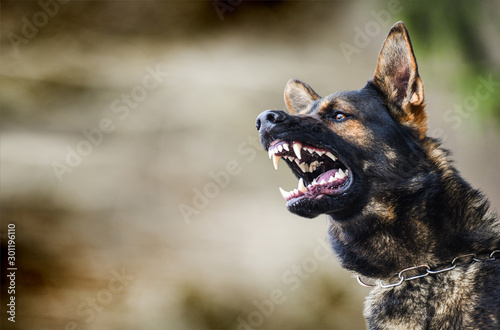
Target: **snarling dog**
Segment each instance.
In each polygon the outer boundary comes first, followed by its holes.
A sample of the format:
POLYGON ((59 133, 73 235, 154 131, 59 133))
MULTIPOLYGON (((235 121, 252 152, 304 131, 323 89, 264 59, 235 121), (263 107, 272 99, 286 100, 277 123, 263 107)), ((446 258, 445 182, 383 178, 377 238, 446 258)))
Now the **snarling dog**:
POLYGON ((361 284, 373 287, 365 303, 364 315, 369 329, 500 329, 500 221, 483 195, 468 184, 453 166, 447 151, 441 147, 439 141, 427 135, 424 90, 407 30, 402 22, 397 22, 392 28, 382 47, 373 78, 361 90, 338 92, 322 98, 308 85, 298 80, 290 80, 285 87, 285 101, 288 111, 268 110, 258 116, 256 123, 262 142, 276 168, 281 158, 299 179, 297 188, 289 192, 280 189, 288 210, 300 216, 312 218, 325 213, 329 220, 329 239, 344 268, 353 272, 361 284))

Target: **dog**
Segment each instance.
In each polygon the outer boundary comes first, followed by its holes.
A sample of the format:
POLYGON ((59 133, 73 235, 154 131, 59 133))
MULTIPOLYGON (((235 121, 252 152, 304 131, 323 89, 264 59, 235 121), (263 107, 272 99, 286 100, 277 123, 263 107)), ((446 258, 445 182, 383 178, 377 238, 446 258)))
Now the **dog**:
POLYGON ((296 79, 289 80, 285 88, 285 103, 289 113, 277 110, 267 110, 259 115, 256 122, 262 144, 277 169, 280 158, 286 163, 298 179, 298 187, 290 191, 280 190, 289 211, 309 219, 325 213, 329 221, 328 237, 343 267, 354 273, 361 285, 373 287, 365 302, 364 315, 368 329, 500 329, 500 220, 480 191, 472 188, 459 174, 450 160, 450 153, 441 147, 438 139, 427 136, 427 118, 425 110, 424 90, 408 32, 403 22, 398 22, 391 29, 381 49, 373 78, 360 90, 338 92, 322 98, 308 85, 296 79))

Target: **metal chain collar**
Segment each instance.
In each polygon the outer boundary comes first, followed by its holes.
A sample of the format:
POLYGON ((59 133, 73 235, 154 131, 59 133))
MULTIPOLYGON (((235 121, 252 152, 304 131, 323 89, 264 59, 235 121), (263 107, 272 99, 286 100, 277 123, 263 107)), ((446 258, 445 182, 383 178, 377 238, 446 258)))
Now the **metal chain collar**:
POLYGON ((359 284, 365 287, 375 287, 379 286, 383 288, 389 288, 399 286, 404 282, 413 280, 427 276, 431 274, 435 274, 450 271, 459 266, 471 264, 478 262, 482 262, 500 259, 500 250, 495 250, 488 254, 468 254, 459 256, 452 260, 450 265, 443 268, 431 269, 427 264, 411 267, 401 270, 398 274, 399 281, 393 283, 385 284, 380 280, 376 280, 374 284, 366 283, 362 281, 360 275, 357 275, 357 280, 359 284), (405 273, 417 270, 421 270, 421 274, 415 275, 410 277, 406 277, 405 273))

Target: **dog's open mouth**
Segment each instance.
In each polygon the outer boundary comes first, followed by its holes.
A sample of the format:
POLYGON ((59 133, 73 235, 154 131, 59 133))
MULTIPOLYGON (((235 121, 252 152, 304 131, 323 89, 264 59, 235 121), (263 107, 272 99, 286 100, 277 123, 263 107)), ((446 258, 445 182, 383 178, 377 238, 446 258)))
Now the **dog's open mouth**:
POLYGON ((332 151, 314 146, 308 145, 298 141, 291 141, 275 140, 270 145, 268 150, 269 156, 272 159, 275 169, 277 169, 279 160, 282 159, 287 163, 294 173, 299 178, 298 187, 288 192, 284 190, 280 187, 280 191, 284 199, 288 202, 293 202, 305 199, 315 199, 320 198, 326 195, 333 196, 338 196, 348 189, 352 181, 352 173, 344 163, 339 160, 339 156, 332 151))

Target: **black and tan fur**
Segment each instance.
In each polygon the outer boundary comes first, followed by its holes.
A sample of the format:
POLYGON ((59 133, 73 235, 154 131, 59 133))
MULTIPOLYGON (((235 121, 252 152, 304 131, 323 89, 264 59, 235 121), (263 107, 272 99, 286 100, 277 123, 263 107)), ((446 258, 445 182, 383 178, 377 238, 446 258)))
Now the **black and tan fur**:
MULTIPOLYGON (((290 146, 295 143, 323 151, 330 151, 339 159, 335 162, 302 150, 301 160, 293 160, 294 151, 275 151, 277 159, 284 159, 294 173, 307 184, 306 192, 284 196, 291 212, 310 218, 326 213, 330 222, 329 234, 333 248, 344 267, 365 278, 391 284, 398 280, 396 275, 403 269, 424 264, 433 269, 441 269, 449 266, 454 258, 467 254, 486 254, 500 249, 500 221, 483 195, 462 179, 450 160, 448 152, 441 147, 439 141, 426 135, 426 118, 423 87, 407 30, 401 21, 393 26, 381 50, 374 77, 360 90, 335 93, 323 98, 314 92, 311 87, 297 80, 290 80, 285 89, 285 101, 289 114, 283 111, 269 110, 258 116, 257 123, 263 146, 267 151, 282 142, 290 146), (311 185, 312 178, 332 169, 332 173, 338 172, 338 168, 349 169, 349 175, 326 188, 311 185), (295 163, 319 161, 320 168, 304 175, 295 163)), ((490 260, 479 262, 463 261, 453 270, 408 281, 392 288, 374 287, 366 301, 364 314, 369 329, 500 329, 500 251, 490 260)))

